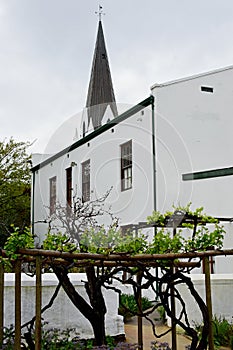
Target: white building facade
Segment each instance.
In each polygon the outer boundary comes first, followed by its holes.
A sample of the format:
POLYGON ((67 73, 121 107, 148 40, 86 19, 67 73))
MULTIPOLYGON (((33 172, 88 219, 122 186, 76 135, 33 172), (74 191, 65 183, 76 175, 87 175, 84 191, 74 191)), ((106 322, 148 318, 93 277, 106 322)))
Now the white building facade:
POLYGON ((154 201, 153 162, 154 156, 153 151, 154 135, 152 131, 153 124, 152 119, 153 96, 144 101, 81 139, 69 147, 34 166, 33 171, 33 189, 34 197, 32 204, 34 234, 39 237, 41 243, 48 229, 45 223, 55 208, 56 203, 72 205, 72 201, 74 197, 82 198, 83 202, 95 200, 102 197, 110 190, 105 202, 105 208, 113 213, 119 220, 120 226, 146 220, 147 215, 151 214, 154 208, 154 201))
MULTIPOLYGON (((158 210, 162 212, 170 209, 172 205, 185 205, 191 201, 192 208, 203 207, 207 214, 221 218, 233 218, 233 172, 231 151, 233 147, 232 129, 233 123, 233 107, 232 103, 233 89, 232 85, 233 73, 233 66, 162 84, 155 84, 152 88, 152 93, 155 99, 156 147, 156 200, 158 210)), ((214 270, 217 273, 232 273, 233 260, 231 256, 226 258, 216 258, 214 270)), ((224 224, 226 232, 224 243, 224 248, 233 248, 233 225, 230 221, 224 224)))
POLYGON ((152 92, 155 98, 156 120, 157 127, 156 132, 157 145, 156 149, 158 165, 157 170, 158 187, 164 189, 157 192, 158 210, 170 209, 172 203, 180 203, 184 204, 191 201, 195 207, 203 206, 209 214, 218 217, 233 217, 233 172, 231 151, 233 147, 232 129, 233 123, 233 107, 232 103, 233 89, 232 85, 233 73, 233 66, 163 84, 152 86, 152 92))
MULTIPOLYGON (((119 220, 120 225, 136 224, 145 221, 154 209, 164 212, 178 205, 185 206, 192 201, 192 208, 203 206, 208 214, 217 217, 233 217, 233 169, 231 151, 233 147, 232 129, 233 123, 233 106, 232 102, 233 90, 233 66, 163 84, 155 84, 151 89, 152 95, 137 105, 120 114, 115 101, 101 22, 100 21, 86 108, 81 125, 80 138, 58 153, 48 156, 38 163, 34 163, 32 170, 33 176, 32 217, 33 232, 38 238, 38 244, 42 243, 48 228, 45 222, 54 212, 56 203, 72 205, 73 197, 80 197, 84 203, 99 198, 111 189, 105 204, 119 220), (97 85, 101 79, 100 89, 97 85)), ((216 261, 215 271, 221 273, 232 273, 232 258, 227 258, 228 263, 221 263, 223 257, 216 261)), ((233 244, 231 223, 224 224, 227 230, 225 248, 231 248, 233 244)))

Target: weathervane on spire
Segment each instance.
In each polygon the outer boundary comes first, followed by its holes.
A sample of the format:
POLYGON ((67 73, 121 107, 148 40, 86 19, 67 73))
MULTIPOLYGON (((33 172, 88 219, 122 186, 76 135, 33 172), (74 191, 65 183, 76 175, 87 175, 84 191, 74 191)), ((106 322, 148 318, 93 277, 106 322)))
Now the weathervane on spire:
POLYGON ((105 15, 105 13, 103 13, 103 8, 100 4, 99 6, 99 10, 94 13, 97 14, 99 17, 99 21, 101 21, 102 15, 105 15))

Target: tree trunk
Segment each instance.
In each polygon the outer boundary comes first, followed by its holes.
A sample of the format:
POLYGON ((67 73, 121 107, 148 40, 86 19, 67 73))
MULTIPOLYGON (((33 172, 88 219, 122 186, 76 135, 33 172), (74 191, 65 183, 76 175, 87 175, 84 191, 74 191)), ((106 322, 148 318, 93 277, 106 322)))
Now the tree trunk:
POLYGON ((62 266, 53 266, 53 270, 61 284, 65 292, 76 308, 82 313, 84 317, 88 319, 92 326, 95 339, 97 345, 103 345, 105 342, 105 320, 106 308, 105 303, 101 289, 101 283, 99 279, 95 276, 95 272, 94 268, 87 268, 86 270, 87 277, 87 281, 85 284, 86 291, 90 300, 90 304, 76 291, 68 276, 68 272, 66 268, 62 266))
POLYGON ((101 280, 96 277, 95 268, 92 266, 86 268, 87 281, 85 284, 86 291, 87 293, 94 313, 93 322, 90 321, 92 325, 97 345, 100 345, 105 343, 105 321, 106 307, 101 288, 101 280))
POLYGON ((101 345, 105 344, 105 340, 106 336, 105 331, 105 316, 103 315, 95 315, 95 316, 91 322, 90 320, 93 329, 96 345, 101 345))
POLYGON ((159 289, 159 296, 162 303, 168 316, 174 319, 175 323, 182 327, 192 338, 191 346, 191 350, 204 350, 207 348, 208 326, 209 326, 208 321, 207 307, 204 302, 195 289, 193 284, 190 278, 178 271, 172 275, 169 270, 160 280, 159 289), (172 312, 169 301, 170 297, 170 293, 171 287, 183 283, 185 283, 189 289, 191 294, 194 298, 196 302, 199 307, 202 314, 203 320, 203 329, 201 338, 198 343, 198 336, 196 330, 190 326, 187 317, 186 306, 180 295, 176 289, 176 297, 179 302, 183 308, 182 313, 185 319, 186 325, 181 319, 179 315, 178 319, 172 312), (166 285, 166 288, 163 287, 166 285))

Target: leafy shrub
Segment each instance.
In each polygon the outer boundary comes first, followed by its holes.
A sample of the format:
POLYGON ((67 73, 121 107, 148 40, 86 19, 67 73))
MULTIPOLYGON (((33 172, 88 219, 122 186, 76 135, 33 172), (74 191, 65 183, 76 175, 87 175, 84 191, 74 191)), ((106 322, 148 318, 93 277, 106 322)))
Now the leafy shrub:
POLYGON ((165 325, 166 321, 166 314, 165 309, 162 305, 158 307, 157 310, 159 314, 160 318, 160 319, 165 325))
MULTIPOLYGON (((130 294, 121 294, 120 297, 120 303, 118 311, 120 315, 124 316, 124 320, 133 316, 137 314, 138 312, 138 305, 134 295, 130 294)), ((146 297, 142 297, 141 299, 142 311, 144 311, 152 307, 153 305, 153 303, 146 297)))
POLYGON ((4 248, 6 251, 7 256, 12 259, 17 259, 18 255, 16 254, 18 249, 22 248, 26 248, 31 249, 29 248, 34 248, 34 239, 31 232, 30 228, 26 227, 25 227, 23 233, 18 227, 14 227, 12 224, 12 227, 14 230, 8 238, 4 246, 4 248))
POLYGON ((1 349, 8 350, 13 350, 14 348, 14 340, 13 336, 14 332, 14 328, 11 324, 9 328, 5 327, 3 329, 3 341, 4 339, 1 349))
POLYGON ((233 334, 230 338, 230 346, 231 350, 233 350, 233 334))
POLYGON ((218 318, 215 316, 213 320, 213 328, 214 340, 214 344, 217 346, 226 346, 230 345, 230 337, 233 336, 233 324, 229 323, 225 318, 218 318))
POLYGON ((65 350, 82 349, 81 347, 77 347, 77 341, 73 341, 72 339, 72 335, 74 335, 75 329, 70 328, 72 329, 61 330, 57 328, 47 329, 42 328, 42 335, 41 350, 54 350, 58 349, 65 350))
MULTIPOLYGON (((214 342, 215 346, 219 347, 220 346, 232 346, 231 341, 232 343, 233 335, 233 324, 228 322, 225 318, 214 316, 213 321, 213 330, 214 342)), ((195 324, 195 328, 199 335, 199 337, 202 331, 202 325, 200 324, 195 324)))
MULTIPOLYGON (((42 326, 41 350, 88 350, 86 349, 95 350, 137 350, 138 348, 137 344, 132 344, 124 342, 117 342, 115 338, 107 335, 106 340, 106 345, 98 346, 94 346, 94 339, 81 339, 77 336, 75 336, 75 329, 71 328, 65 330, 61 330, 57 328, 44 329, 46 328, 42 326)), ((4 328, 4 341, 1 347, 0 345, 1 350, 14 350, 14 328, 12 324, 9 328, 4 328)), ((26 342, 23 336, 22 338, 22 349, 30 349, 26 342)), ((34 334, 30 334, 32 335, 32 341, 34 338, 34 334)))

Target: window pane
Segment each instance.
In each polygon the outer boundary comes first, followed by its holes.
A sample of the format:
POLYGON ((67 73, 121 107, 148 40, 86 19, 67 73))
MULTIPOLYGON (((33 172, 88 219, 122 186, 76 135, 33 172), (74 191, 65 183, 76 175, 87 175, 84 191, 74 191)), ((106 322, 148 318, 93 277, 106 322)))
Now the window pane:
POLYGON ((54 177, 49 180, 50 182, 50 215, 54 214, 55 213, 56 205, 56 177, 54 177))
POLYGON ((120 146, 122 147, 121 148, 121 189, 122 191, 128 189, 132 187, 132 141, 130 141, 120 146))
POLYGON ((87 162, 82 163, 82 198, 83 202, 89 201, 90 199, 90 160, 86 161, 87 162))
POLYGON ((71 207, 72 201, 72 169, 71 167, 67 169, 66 170, 66 196, 67 206, 71 207))

